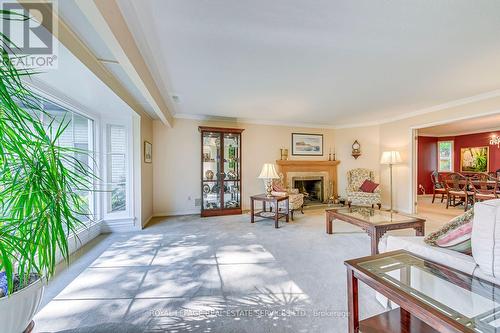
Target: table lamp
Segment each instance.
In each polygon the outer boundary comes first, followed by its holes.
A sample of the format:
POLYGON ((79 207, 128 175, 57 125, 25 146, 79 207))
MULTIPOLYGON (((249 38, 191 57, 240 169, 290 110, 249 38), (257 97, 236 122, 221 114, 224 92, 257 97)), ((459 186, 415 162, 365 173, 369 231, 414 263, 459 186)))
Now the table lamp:
POLYGON ((276 171, 274 164, 270 163, 265 163, 262 168, 261 172, 258 178, 266 180, 265 181, 266 189, 266 193, 267 197, 271 197, 272 196, 271 191, 272 193, 272 180, 277 178, 278 180, 279 176, 276 171))
POLYGON ((397 151, 385 151, 384 153, 383 151, 381 158, 380 163, 383 164, 389 165, 390 169, 390 211, 392 214, 393 210, 393 203, 392 186, 393 172, 392 167, 394 164, 398 164, 402 162, 402 160, 399 152, 397 151))

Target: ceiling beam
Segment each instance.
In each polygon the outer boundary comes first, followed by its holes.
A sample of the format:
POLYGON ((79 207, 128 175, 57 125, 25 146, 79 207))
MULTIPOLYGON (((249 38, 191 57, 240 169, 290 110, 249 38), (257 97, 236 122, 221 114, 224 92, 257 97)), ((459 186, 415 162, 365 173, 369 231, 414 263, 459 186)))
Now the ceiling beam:
POLYGON ((142 55, 129 29, 118 5, 115 0, 76 0, 77 4, 99 35, 99 36, 106 44, 130 79, 144 97, 152 107, 159 119, 168 126, 172 126, 173 122, 173 117, 142 55))
MULTIPOLYGON (((48 30, 76 57, 121 99, 137 113, 142 116, 151 117, 141 104, 137 102, 137 101, 123 85, 102 63, 65 22, 58 15, 54 15, 54 25, 46 25, 47 22, 43 21, 41 24, 48 30)), ((33 2, 30 0, 18 0, 20 4, 33 2)))

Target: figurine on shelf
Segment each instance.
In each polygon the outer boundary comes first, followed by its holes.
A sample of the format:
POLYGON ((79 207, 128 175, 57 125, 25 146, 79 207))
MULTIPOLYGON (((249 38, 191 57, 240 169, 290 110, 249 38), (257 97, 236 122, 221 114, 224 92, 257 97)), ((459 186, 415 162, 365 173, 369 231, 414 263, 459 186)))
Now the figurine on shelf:
POLYGON ((229 165, 228 165, 230 169, 234 169, 235 167, 235 163, 236 151, 235 147, 234 147, 230 144, 228 148, 228 153, 229 165))
POLYGON ((280 151, 281 160, 287 160, 288 158, 288 149, 284 148, 281 148, 280 151))

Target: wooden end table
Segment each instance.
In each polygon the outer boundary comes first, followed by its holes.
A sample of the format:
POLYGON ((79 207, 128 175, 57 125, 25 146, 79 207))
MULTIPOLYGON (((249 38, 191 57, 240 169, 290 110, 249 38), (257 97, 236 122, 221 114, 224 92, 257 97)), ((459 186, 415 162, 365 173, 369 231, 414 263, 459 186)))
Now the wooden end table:
POLYGON ((251 201, 251 223, 255 223, 255 217, 259 217, 269 219, 274 219, 275 223, 275 228, 279 228, 278 222, 281 218, 285 217, 287 222, 289 222, 289 196, 271 196, 269 197, 265 194, 258 194, 250 197, 251 201), (262 213, 272 213, 267 211, 267 203, 273 203, 275 206, 274 214, 270 215, 262 213), (286 204, 286 210, 282 213, 278 208, 278 203, 285 200, 286 204), (263 211, 255 211, 255 201, 259 201, 262 202, 263 211))
POLYGON ((496 297, 500 292, 500 286, 446 266, 429 260, 404 250, 398 250, 377 255, 344 261, 347 269, 348 307, 348 321, 349 333, 402 333, 457 333, 498 332, 499 326, 500 307, 496 297), (365 319, 360 320, 359 314, 358 279, 400 307, 365 319))
POLYGON ((333 234, 333 225, 332 221, 336 219, 358 226, 368 233, 371 239, 371 254, 374 255, 378 253, 378 244, 380 239, 387 231, 392 230, 404 229, 411 228, 415 230, 417 236, 424 236, 425 232, 425 219, 415 217, 398 213, 366 207, 361 207, 353 206, 349 208, 326 209, 326 233, 333 234))

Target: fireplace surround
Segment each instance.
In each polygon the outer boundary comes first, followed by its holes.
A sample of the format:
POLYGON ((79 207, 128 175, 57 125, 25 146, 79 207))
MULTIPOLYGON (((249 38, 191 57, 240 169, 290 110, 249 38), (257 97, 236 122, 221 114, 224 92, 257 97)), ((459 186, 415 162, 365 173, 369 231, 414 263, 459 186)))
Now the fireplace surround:
POLYGON ((294 183, 298 180, 321 180, 322 185, 319 191, 322 196, 321 200, 324 204, 332 197, 338 197, 337 186, 337 167, 340 161, 329 161, 307 160, 278 160, 276 163, 278 167, 278 172, 283 174, 283 183, 290 188, 297 188, 294 183))

